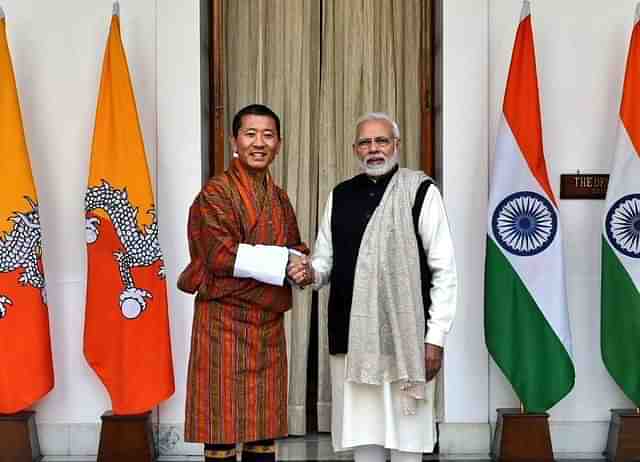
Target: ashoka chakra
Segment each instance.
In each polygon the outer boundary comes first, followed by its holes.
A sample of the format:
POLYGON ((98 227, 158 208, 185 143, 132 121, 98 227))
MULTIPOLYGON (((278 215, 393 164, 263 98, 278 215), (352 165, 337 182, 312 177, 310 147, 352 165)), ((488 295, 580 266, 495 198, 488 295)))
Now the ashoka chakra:
POLYGON ((494 212, 491 224, 494 236, 499 245, 508 252, 520 256, 532 256, 544 251, 553 241, 557 233, 558 223, 557 215, 551 203, 544 197, 537 193, 529 191, 521 191, 508 196, 499 203, 494 212))
POLYGON ((640 194, 630 194, 621 198, 614 203, 609 210, 606 217, 605 228, 609 240, 616 249, 623 254, 629 257, 636 258, 640 258, 640 194))

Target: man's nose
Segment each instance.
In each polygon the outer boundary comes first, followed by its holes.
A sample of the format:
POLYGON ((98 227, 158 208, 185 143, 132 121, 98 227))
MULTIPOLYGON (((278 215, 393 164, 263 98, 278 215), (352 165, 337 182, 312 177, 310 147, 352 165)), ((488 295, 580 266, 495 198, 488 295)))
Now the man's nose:
POLYGON ((260 146, 264 146, 265 144, 264 136, 260 133, 257 133, 256 136, 254 143, 254 145, 260 146))

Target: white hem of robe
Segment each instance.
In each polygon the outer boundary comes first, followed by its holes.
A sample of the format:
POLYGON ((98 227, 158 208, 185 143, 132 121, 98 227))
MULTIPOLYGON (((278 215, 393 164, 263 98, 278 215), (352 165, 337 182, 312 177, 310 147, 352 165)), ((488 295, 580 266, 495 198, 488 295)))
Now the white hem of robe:
POLYGON ((345 381, 345 355, 330 355, 330 363, 332 386, 332 440, 334 451, 339 452, 366 445, 375 445, 400 451, 417 453, 432 452, 435 444, 436 432, 434 414, 435 380, 430 381, 426 387, 426 399, 418 401, 415 415, 404 415, 402 411, 402 399, 399 383, 386 383, 382 386, 359 384, 345 381))

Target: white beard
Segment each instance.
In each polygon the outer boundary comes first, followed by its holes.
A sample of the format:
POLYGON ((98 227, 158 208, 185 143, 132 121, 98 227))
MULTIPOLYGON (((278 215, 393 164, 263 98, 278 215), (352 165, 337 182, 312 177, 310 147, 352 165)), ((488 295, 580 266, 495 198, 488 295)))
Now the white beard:
POLYGON ((388 158, 381 154, 371 154, 364 157, 360 162, 360 167, 362 172, 369 176, 376 177, 384 175, 389 172, 398 164, 399 160, 399 154, 398 150, 395 150, 392 156, 388 158), (384 158, 384 163, 377 165, 371 166, 367 164, 367 161, 373 159, 381 159, 384 158))

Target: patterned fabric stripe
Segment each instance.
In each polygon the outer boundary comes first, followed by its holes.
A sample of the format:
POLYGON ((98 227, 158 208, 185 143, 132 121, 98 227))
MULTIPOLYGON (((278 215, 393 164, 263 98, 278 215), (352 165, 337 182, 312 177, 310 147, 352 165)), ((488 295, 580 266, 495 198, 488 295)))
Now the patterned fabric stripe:
MULTIPOLYGON (((257 428, 258 423, 258 404, 257 395, 260 387, 263 383, 258 380, 257 374, 248 374, 244 382, 245 390, 244 396, 246 400, 246 409, 249 411, 244 414, 246 430, 257 428), (256 409, 257 412, 251 412, 256 409)), ((243 334, 247 339, 251 339, 257 342, 261 342, 260 333, 257 327, 259 324, 261 313, 256 310, 248 310, 247 315, 249 322, 246 326, 243 334)), ((246 369, 252 371, 257 370, 258 360, 258 355, 263 353, 262 348, 257 348, 254 354, 248 348, 243 356, 246 363, 246 369)))
POLYGON ((249 443, 243 446, 243 452, 249 452, 263 454, 272 453, 276 453, 276 448, 275 443, 271 445, 254 445, 249 443))
MULTIPOLYGON (((238 328, 233 318, 233 307, 226 306, 219 312, 222 316, 221 322, 224 338, 220 355, 223 361, 224 366, 221 371, 222 379, 222 388, 218 396, 225 411, 222 417, 224 422, 219 438, 229 442, 236 441, 239 439, 231 436, 241 434, 243 430, 242 423, 244 404, 245 391, 237 379, 240 370, 238 362, 246 355, 243 342, 236 340, 237 333, 233 331, 238 328), (234 392, 234 384, 242 393, 234 392)), ((215 412, 214 408, 209 412, 215 412)))
POLYGON ((205 449, 204 454, 206 458, 219 459, 225 459, 227 458, 236 456, 236 449, 234 448, 235 449, 221 450, 206 450, 205 449))
MULTIPOLYGON (((202 360, 209 359, 211 365, 209 371, 209 379, 211 386, 206 389, 200 390, 202 400, 200 421, 208 420, 208 426, 200 425, 206 428, 209 441, 222 441, 220 435, 228 425, 223 422, 220 423, 218 432, 217 434, 214 426, 215 421, 211 416, 211 410, 215 409, 222 413, 223 416, 229 414, 229 410, 224 407, 224 375, 219 373, 224 367, 224 351, 222 343, 219 336, 221 331, 220 326, 216 326, 219 307, 215 305, 203 305, 201 309, 207 312, 210 318, 207 324, 207 338, 202 340, 209 342, 210 348, 209 352, 211 356, 203 356, 202 360)), ((203 363, 202 368, 207 367, 203 363)))
MULTIPOLYGON (((222 372, 229 378, 233 378, 238 391, 236 393, 233 399, 229 399, 229 404, 237 414, 235 421, 237 424, 237 432, 244 434, 243 441, 251 437, 251 433, 245 434, 247 427, 247 418, 251 410, 247 405, 247 399, 248 395, 252 390, 247 385, 248 376, 240 371, 248 371, 249 369, 246 363, 249 352, 247 349, 251 341, 251 339, 246 329, 249 321, 246 311, 243 308, 244 316, 238 316, 238 322, 235 327, 238 339, 236 355, 234 355, 235 360, 231 369, 226 369, 222 372)), ((228 319, 235 313, 229 313, 228 319)), ((227 352, 224 356, 230 356, 227 352)), ((231 392, 231 389, 224 391, 231 392)))

